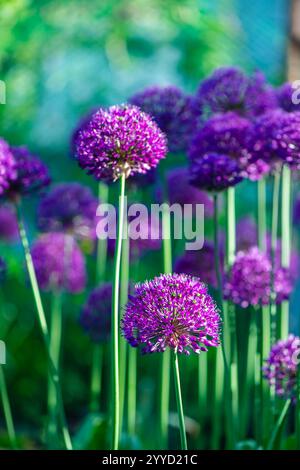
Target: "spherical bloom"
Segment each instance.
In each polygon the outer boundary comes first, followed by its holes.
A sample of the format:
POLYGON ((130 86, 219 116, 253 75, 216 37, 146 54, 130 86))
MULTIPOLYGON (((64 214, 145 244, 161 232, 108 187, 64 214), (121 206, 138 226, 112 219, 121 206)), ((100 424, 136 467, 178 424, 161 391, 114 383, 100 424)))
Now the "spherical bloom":
POLYGON ((76 126, 72 134, 71 139, 70 146, 71 156, 73 157, 76 153, 76 142, 80 132, 84 129, 86 125, 88 125, 93 115, 99 108, 94 107, 86 113, 79 121, 76 126))
MULTIPOLYGON (((272 267, 271 262, 268 256, 260 251, 257 247, 253 247, 246 251, 238 252, 230 273, 229 277, 225 284, 224 291, 225 297, 244 308, 246 308, 250 305, 254 306, 262 304, 269 304, 271 292, 271 275, 272 267)), ((280 303, 283 299, 287 299, 292 290, 292 286, 289 274, 287 270, 281 268, 275 270, 274 288, 276 295, 276 302, 280 303)))
POLYGON ((297 366, 299 361, 300 347, 300 338, 291 334, 284 340, 280 340, 272 346, 269 356, 265 362, 263 369, 264 378, 268 380, 270 386, 275 387, 275 392, 279 397, 286 398, 292 398, 293 402, 296 398, 296 390, 297 382, 296 384, 297 366))
POLYGON ((229 111, 234 111, 241 115, 251 118, 264 113, 268 110, 276 107, 276 101, 275 94, 271 87, 266 83, 263 74, 257 73, 248 78, 240 69, 232 67, 223 67, 215 70, 212 75, 202 81, 196 94, 195 103, 203 119, 205 119, 215 113, 221 113, 229 111))
POLYGON ((189 172, 187 168, 176 168, 169 171, 166 176, 168 188, 168 197, 170 204, 179 204, 183 206, 186 204, 191 204, 194 206, 197 204, 203 204, 204 206, 205 215, 208 217, 213 217, 213 201, 205 192, 200 190, 191 184, 190 181, 189 172))
POLYGON ((136 285, 135 295, 130 297, 122 321, 122 330, 127 341, 134 347, 141 345, 144 353, 162 352, 169 348, 182 353, 188 354, 192 351, 199 353, 207 350, 208 346, 219 346, 220 319, 218 310, 213 300, 207 291, 207 287, 199 279, 183 274, 168 274, 157 277, 152 280, 136 285))
POLYGON ((294 203, 293 212, 293 221, 294 225, 299 226, 300 224, 300 193, 298 194, 297 195, 294 203))
POLYGON ((0 256, 0 282, 3 282, 4 278, 5 280, 6 270, 6 264, 2 258, 0 256))
POLYGON ((62 233, 47 233, 38 238, 32 246, 32 257, 39 285, 42 290, 49 290, 62 289, 74 293, 80 292, 84 289, 86 280, 85 261, 84 256, 74 240, 70 235, 66 235, 62 233))
POLYGON ((190 180, 193 185, 200 189, 210 191, 221 191, 226 189, 231 186, 234 186, 244 179, 242 178, 239 166, 237 162, 229 157, 229 156, 216 153, 210 153, 198 158, 193 158, 190 168, 190 180))
POLYGON ((11 147, 11 150, 15 159, 16 165, 17 177, 10 185, 9 190, 9 194, 14 195, 26 194, 38 191, 44 188, 50 184, 50 178, 48 169, 44 163, 37 157, 31 154, 25 146, 20 147, 11 147))
POLYGON ((77 183, 62 183, 55 186, 42 200, 38 209, 38 226, 40 230, 44 232, 59 231, 72 233, 77 238, 82 239, 87 238, 92 239, 96 239, 96 212, 99 202, 93 195, 89 188, 77 183))
MULTIPOLYGON (((215 268, 214 255, 214 245, 211 241, 206 241, 202 249, 195 251, 187 251, 175 261, 174 272, 179 273, 185 273, 192 276, 197 276, 204 282, 216 288, 217 288, 217 281, 215 268)), ((224 247, 220 247, 221 265, 223 271, 224 256, 223 249, 224 247)))
POLYGON ((236 231, 236 235, 237 251, 244 251, 254 246, 257 246, 257 235, 258 229, 255 220, 247 216, 242 218, 237 222, 236 231))
POLYGON ((9 146, 6 141, 0 138, 0 196, 8 189, 10 184, 16 177, 16 165, 14 157, 9 146))
POLYGON ((145 112, 154 118, 159 127, 165 134, 168 140, 168 147, 171 152, 185 151, 188 145, 195 126, 195 115, 192 103, 192 98, 175 86, 165 86, 167 87, 152 86, 139 93, 131 97, 129 101, 140 108, 145 112))
POLYGON ((299 99, 299 92, 294 88, 293 88, 292 84, 287 82, 281 86, 276 90, 276 94, 278 101, 279 107, 285 111, 289 112, 300 111, 300 104, 295 101, 299 99))
POLYGON ((273 166, 282 163, 283 161, 295 168, 300 168, 300 112, 293 112, 289 113, 279 109, 274 111, 269 112, 257 119, 253 130, 251 148, 254 159, 256 155, 263 160, 273 166))
POLYGON ((2 205, 4 206, 0 206, 0 240, 5 240, 3 241, 9 242, 17 240, 19 235, 18 226, 16 216, 14 212, 11 207, 7 205, 2 205))
POLYGON ((78 134, 76 141, 76 157, 81 167, 85 169, 98 180, 112 181, 118 179, 124 172, 127 177, 136 173, 145 173, 152 168, 156 167, 160 160, 165 157, 167 149, 166 139, 156 123, 145 113, 135 106, 129 105, 123 106, 113 106, 107 109, 100 109, 92 115, 90 120, 78 134))
POLYGON ((112 297, 112 287, 111 283, 104 283, 92 291, 81 311, 79 321, 81 326, 94 342, 99 342, 106 341, 109 339, 111 331, 111 319, 112 297))

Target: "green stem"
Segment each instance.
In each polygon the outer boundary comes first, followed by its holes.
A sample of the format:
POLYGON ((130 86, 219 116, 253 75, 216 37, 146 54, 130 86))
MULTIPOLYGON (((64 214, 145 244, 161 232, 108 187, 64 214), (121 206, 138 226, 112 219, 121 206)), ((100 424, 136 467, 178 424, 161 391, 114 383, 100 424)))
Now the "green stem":
POLYGON ((100 412, 100 399, 102 384, 102 375, 103 353, 103 344, 95 344, 93 347, 92 370, 91 373, 91 394, 90 411, 96 413, 100 412))
MULTIPOLYGON (((211 438, 212 442, 210 447, 214 450, 218 450, 220 447, 220 443, 222 427, 222 405, 224 397, 224 362, 222 352, 219 347, 215 352, 215 376, 213 397, 212 406, 212 414, 213 426, 211 438)), ((203 356, 207 357, 207 354, 202 354, 203 356)))
POLYGON ((173 369, 174 373, 175 391, 176 398, 177 408, 179 423, 180 432, 181 446, 181 450, 187 450, 187 442, 185 426, 184 414, 183 409, 181 389, 180 378, 178 359, 178 355, 175 350, 173 353, 173 369))
POLYGON ((275 266, 275 262, 277 242, 279 211, 280 182, 280 172, 276 171, 274 178, 273 191, 272 214, 271 242, 271 260, 272 264, 271 281, 271 296, 270 303, 271 325, 271 345, 276 341, 277 331, 277 316, 276 295, 274 285, 275 266))
POLYGON ((137 372, 137 349, 130 347, 128 355, 128 411, 127 409, 128 415, 128 429, 129 435, 134 436, 136 431, 136 406, 137 372))
MULTIPOLYGON (((59 371, 59 363, 61 343, 62 329, 62 293, 58 291, 52 293, 51 321, 50 338, 50 354, 52 358, 57 371, 59 371)), ((48 387, 48 403, 49 423, 49 427, 48 431, 50 435, 55 435, 57 431, 56 425, 58 413, 58 407, 56 390, 50 375, 49 374, 48 387)))
MULTIPOLYGON (((166 449, 168 444, 168 431, 169 409, 170 381, 170 361, 171 361, 169 348, 162 355, 160 385, 160 445, 162 449, 166 449)), ((162 214, 162 226, 163 248, 163 265, 164 273, 167 274, 172 273, 172 255, 171 232, 171 225, 170 214, 166 204, 162 214)))
POLYGON ((59 375, 50 351, 50 338, 44 310, 39 289, 33 262, 30 251, 29 244, 22 216, 20 205, 16 206, 18 219, 20 238, 24 251, 30 282, 36 306, 36 309, 48 359, 50 375, 56 390, 58 405, 59 416, 61 425, 64 442, 66 449, 72 450, 72 444, 66 421, 63 402, 60 382, 59 375))
POLYGON ((13 449, 17 449, 17 443, 15 430, 13 420, 10 403, 7 388, 3 367, 0 364, 0 385, 1 397, 3 408, 5 421, 10 444, 13 449))
POLYGON ((111 389, 112 393, 112 449, 117 451, 119 447, 120 431, 120 405, 119 372, 119 329, 120 287, 121 261, 122 253, 122 244, 125 210, 125 188, 126 176, 123 174, 120 181, 119 215, 118 228, 118 235, 116 243, 115 259, 114 272, 113 293, 112 320, 112 341, 111 345, 112 349, 112 385, 111 389))
MULTIPOLYGON (((284 165, 282 171, 282 186, 281 221, 281 262, 283 268, 290 268, 291 240, 291 169, 286 165, 284 165)), ((280 338, 287 338, 289 331, 289 300, 284 300, 281 305, 280 326, 280 338)))
POLYGON ((300 451, 300 367, 298 363, 296 374, 297 374, 296 381, 296 402, 295 419, 296 439, 296 449, 300 451))
POLYGON ((258 206, 258 211, 257 215, 258 223, 257 225, 258 229, 258 245, 261 251, 266 252, 267 247, 266 246, 267 223, 266 210, 266 182, 265 178, 261 178, 263 179, 258 180, 257 184, 258 206))
MULTIPOLYGON (((97 251, 96 274, 96 283, 98 284, 104 282, 106 273, 107 249, 107 238, 101 239, 98 238, 97 243, 97 251)), ((104 182, 99 182, 98 189, 98 202, 105 205, 108 201, 108 197, 109 193, 108 187, 104 182)))
POLYGON ((291 399, 287 399, 285 403, 278 419, 276 423, 273 431, 271 437, 267 446, 267 450, 273 450, 273 447, 276 440, 283 424, 286 417, 291 404, 291 399))
POLYGON ((261 432, 263 443, 269 434, 270 426, 270 388, 267 382, 263 377, 263 372, 262 368, 265 360, 268 356, 270 351, 271 344, 270 337, 270 317, 268 305, 261 308, 261 333, 260 337, 261 345, 261 376, 260 380, 261 388, 261 405, 262 415, 261 417, 262 433, 261 432))

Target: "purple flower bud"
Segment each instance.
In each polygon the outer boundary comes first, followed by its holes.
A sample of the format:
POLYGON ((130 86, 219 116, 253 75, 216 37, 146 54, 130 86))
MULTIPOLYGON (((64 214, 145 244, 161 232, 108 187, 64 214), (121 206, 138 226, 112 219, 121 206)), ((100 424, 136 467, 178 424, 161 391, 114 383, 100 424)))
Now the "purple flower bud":
POLYGON ((16 165, 14 157, 9 146, 6 141, 0 138, 0 197, 6 192, 9 187, 11 183, 16 177, 16 165))
POLYGON ((106 341, 109 339, 111 331, 111 320, 112 298, 112 287, 111 283, 104 283, 92 291, 81 311, 79 321, 81 326, 94 342, 99 342, 106 341))

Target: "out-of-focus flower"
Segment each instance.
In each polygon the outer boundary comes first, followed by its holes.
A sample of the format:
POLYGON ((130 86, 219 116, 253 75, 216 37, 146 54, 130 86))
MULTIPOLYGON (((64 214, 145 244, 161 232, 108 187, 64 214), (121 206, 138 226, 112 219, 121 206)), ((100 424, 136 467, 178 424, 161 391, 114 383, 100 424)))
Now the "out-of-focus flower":
MULTIPOLYGON (((205 283, 217 288, 217 283, 215 267, 214 256, 214 246, 212 242, 206 241, 202 249, 195 251, 187 251, 175 261, 174 272, 179 273, 184 273, 189 275, 198 277, 205 283)), ((220 261, 222 269, 223 270, 224 257, 223 248, 224 247, 220 247, 220 261)))
POLYGON ((152 280, 136 285, 135 294, 129 298, 122 321, 122 328, 124 336, 131 346, 136 347, 141 344, 144 353, 162 352, 169 348, 182 353, 188 354, 192 351, 198 353, 206 351, 208 346, 219 346, 220 317, 215 303, 207 291, 207 287, 199 279, 183 274, 168 274, 157 277, 152 280))
POLYGON ((202 119, 206 119, 216 113, 223 113, 229 111, 234 111, 243 116, 249 118, 253 118, 275 108, 277 104, 275 94, 271 86, 267 84, 262 73, 258 72, 249 77, 245 75, 243 71, 238 68, 232 67, 222 67, 217 69, 207 78, 201 82, 196 94, 195 104, 202 119))
POLYGON ((186 151, 192 135, 195 129, 195 116, 192 98, 175 86, 165 86, 167 87, 152 86, 131 97, 129 101, 140 108, 145 112, 154 118, 159 127, 165 134, 168 140, 168 147, 171 152, 186 151))
POLYGON ((107 109, 100 109, 93 114, 89 122, 79 132, 76 139, 76 157, 81 167, 94 176, 97 180, 114 181, 124 174, 128 177, 137 173, 145 173, 152 168, 156 167, 160 160, 165 157, 167 150, 166 138, 153 120, 145 113, 135 106, 130 105, 114 106, 107 109))
POLYGON ((276 90, 276 94, 278 101, 279 107, 288 112, 300 111, 300 103, 295 102, 295 98, 299 99, 299 92, 294 88, 293 88, 292 84, 287 82, 288 83, 285 83, 276 90), (297 96, 293 97, 293 94, 297 96))
POLYGON ((197 153, 191 153, 190 178, 191 184, 200 189, 215 192, 224 190, 239 183, 244 178, 242 178, 239 166, 237 162, 229 157, 229 156, 216 153, 205 154, 204 156, 197 158, 197 153))
POLYGON ((36 240, 31 249, 33 261, 38 281, 40 288, 47 291, 62 289, 74 293, 80 292, 84 289, 86 281, 85 260, 81 251, 72 236, 61 233, 48 233, 42 235, 36 240))
POLYGON ((8 189, 11 182, 15 180, 17 174, 16 171, 16 165, 14 157, 9 146, 7 142, 0 137, 0 198, 7 189, 8 189))
POLYGON ((6 270, 6 264, 4 260, 0 256, 0 282, 3 282, 4 278, 5 280, 6 270))
POLYGON ((16 216, 12 208, 8 205, 0 206, 0 240, 3 240, 7 242, 11 242, 17 240, 19 235, 17 221, 16 216))
POLYGON ((112 287, 111 283, 104 283, 92 291, 82 309, 79 320, 81 326, 94 342, 100 342, 109 340, 111 332, 111 319, 112 297, 112 287))
POLYGON ((90 189, 78 183, 63 183, 55 186, 42 200, 38 208, 38 226, 41 231, 46 232, 66 232, 70 233, 79 239, 96 239, 96 212, 99 201, 93 195, 90 189))
POLYGON ((168 197, 170 205, 178 203, 182 206, 186 204, 191 204, 194 206, 197 204, 203 204, 204 206, 205 216, 209 217, 213 217, 213 202, 211 198, 205 192, 200 190, 194 186, 190 183, 189 172, 187 168, 176 168, 169 171, 166 176, 168 188, 168 197))
POLYGON ((278 396, 286 399, 291 398, 294 402, 296 399, 296 381, 297 371, 300 355, 300 338, 291 334, 284 340, 280 340, 272 346, 269 356, 266 360, 263 370, 264 377, 268 380, 270 386, 275 388, 275 391, 278 396))
POLYGON ((257 226, 255 220, 252 218, 247 216, 240 219, 237 223, 236 229, 236 233, 237 251, 245 251, 254 246, 257 246, 257 226))
MULTIPOLYGON (((224 292, 225 297, 244 308, 246 308, 251 305, 254 306, 262 304, 268 304, 270 300, 272 279, 271 278, 272 265, 268 256, 260 251, 257 247, 253 247, 246 251, 238 252, 230 273, 229 277, 225 283, 224 292)), ((288 298, 292 290, 292 284, 290 274, 288 270, 281 268, 276 268, 274 275, 274 288, 276 295, 276 302, 279 303, 288 298)))

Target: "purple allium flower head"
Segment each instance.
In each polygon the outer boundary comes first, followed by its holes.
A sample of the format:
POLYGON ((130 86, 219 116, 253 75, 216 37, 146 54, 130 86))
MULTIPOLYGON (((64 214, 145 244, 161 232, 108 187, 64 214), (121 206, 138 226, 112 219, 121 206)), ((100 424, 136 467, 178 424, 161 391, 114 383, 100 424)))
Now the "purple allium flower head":
POLYGON ((229 111, 234 111, 243 116, 252 118, 276 107, 276 100, 275 95, 271 87, 266 83, 263 75, 259 72, 248 78, 239 68, 229 67, 222 67, 214 71, 212 75, 202 81, 196 94, 195 102, 200 114, 205 119, 215 113, 223 113, 229 111))
POLYGON ((196 159, 197 155, 190 155, 193 156, 190 167, 190 180, 193 185, 200 189, 214 192, 224 190, 231 186, 234 186, 239 183, 243 179, 241 175, 240 168, 237 162, 229 157, 230 156, 216 153, 210 153, 196 159))
POLYGON ((152 168, 156 167, 160 160, 165 157, 167 150, 166 138, 157 125, 148 115, 132 104, 122 106, 113 106, 107 109, 100 109, 92 115, 91 119, 78 134, 76 141, 76 157, 81 167, 85 169, 98 180, 113 181, 117 179, 124 173, 128 177, 137 173, 145 173, 152 168))
POLYGON ((54 232, 41 235, 32 246, 32 256, 40 289, 47 290, 63 289, 72 293, 80 292, 84 289, 86 281, 85 260, 81 251, 72 236, 54 232))
POLYGON ((131 97, 129 101, 140 108, 145 112, 154 118, 159 127, 165 134, 168 140, 168 147, 171 152, 177 152, 186 150, 195 127, 195 115, 192 103, 192 98, 175 86, 165 86, 167 87, 152 86, 139 93, 131 97))
POLYGON ((31 154, 25 146, 19 147, 10 147, 16 162, 17 177, 11 184, 9 188, 9 193, 13 195, 27 194, 41 190, 50 184, 50 178, 48 169, 44 163, 37 157, 31 154))
POLYGON ((289 113, 279 109, 269 112, 257 119, 253 129, 251 145, 251 149, 253 156, 257 155, 261 159, 273 166, 279 163, 286 162, 294 168, 300 168, 300 112, 293 112, 289 113))
POLYGON ((0 282, 3 282, 4 278, 5 280, 6 272, 6 264, 3 259, 3 258, 0 257, 0 282))
POLYGON ((219 346, 220 317, 216 304, 208 293, 206 285, 202 283, 200 279, 183 274, 168 274, 157 277, 152 280, 136 285, 135 295, 130 297, 122 321, 122 330, 127 341, 134 347, 141 345, 144 353, 162 352, 169 348, 176 350, 180 353, 190 354, 191 350, 197 353, 207 350, 208 346, 219 346))
POLYGON ((90 189, 78 183, 62 183, 55 186, 42 200, 38 208, 38 226, 41 231, 46 232, 60 232, 60 231, 72 233, 76 238, 81 239, 87 238, 92 239, 96 239, 96 211, 99 203, 96 197, 94 197, 90 189))
MULTIPOLYGON (((269 304, 271 292, 271 275, 272 267, 271 262, 268 256, 260 251, 257 247, 253 247, 248 250, 238 252, 230 274, 225 284, 224 291, 224 296, 245 309, 250 305, 254 306, 262 304, 269 304)), ((289 274, 287 269, 280 268, 275 270, 274 286, 276 295, 276 302, 279 303, 283 300, 288 298, 292 288, 289 274)))
POLYGON ((10 183, 16 179, 16 165, 14 157, 9 146, 7 142, 0 137, 0 198, 9 187, 10 183))
POLYGON ((237 223, 236 229, 236 233, 237 251, 244 251, 254 246, 257 246, 257 225, 254 219, 247 216, 240 219, 237 223))
MULTIPOLYGON (((195 251, 187 251, 175 261, 174 272, 179 273, 185 273, 192 276, 197 276, 204 282, 216 288, 217 287, 217 283, 214 260, 214 246, 212 242, 206 241, 202 249, 195 251)), ((224 257, 223 248, 224 247, 220 247, 221 262, 222 270, 223 270, 224 257)))
POLYGON ((297 372, 297 367, 299 359, 300 349, 300 338, 291 334, 284 340, 280 340, 272 346, 269 356, 266 360, 263 369, 264 378, 268 380, 270 386, 275 387, 275 392, 279 397, 286 398, 291 398, 294 402, 296 398, 296 390, 297 384, 296 380, 297 372))
POLYGON ((167 180, 168 190, 168 196, 170 204, 181 204, 179 205, 191 204, 194 206, 197 204, 203 204, 204 206, 205 214, 208 218, 213 216, 213 203, 212 198, 208 196, 205 192, 200 190, 194 186, 190 183, 189 172, 187 168, 176 168, 169 171, 166 176, 167 180))
POLYGON ((293 87, 291 83, 287 82, 281 86, 276 90, 276 94, 278 101, 279 107, 285 111, 290 112, 300 111, 300 103, 296 103, 293 98, 293 94, 297 93, 296 94, 295 98, 299 98, 299 94, 297 90, 293 87))
POLYGON ((93 115, 99 108, 94 107, 86 113, 79 121, 76 126, 72 134, 71 139, 70 146, 71 156, 73 157, 76 153, 76 142, 80 132, 84 129, 86 125, 88 125, 93 115))
POLYGON ((90 294, 86 302, 81 311, 79 321, 81 326, 94 342, 99 342, 106 341, 109 339, 111 331, 111 318, 112 296, 112 287, 111 283, 105 283, 95 288, 90 294))
POLYGON ((300 225, 300 193, 298 193, 295 199, 293 210, 293 221, 294 225, 299 227, 300 225))
POLYGON ((0 206, 0 240, 3 240, 7 242, 11 242, 17 240, 19 236, 19 232, 18 227, 16 216, 12 208, 8 205, 0 206))

